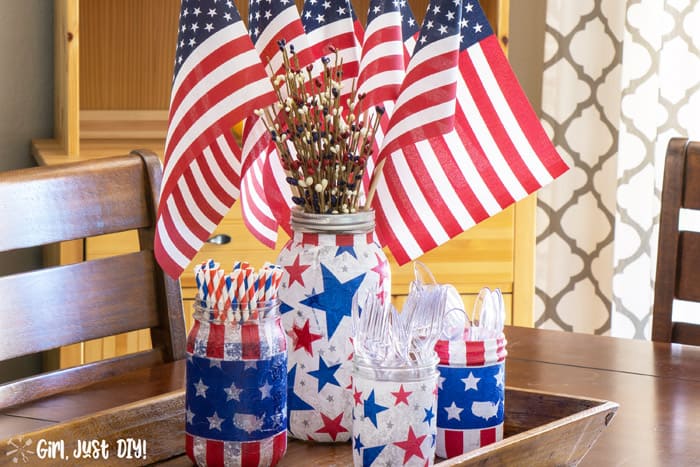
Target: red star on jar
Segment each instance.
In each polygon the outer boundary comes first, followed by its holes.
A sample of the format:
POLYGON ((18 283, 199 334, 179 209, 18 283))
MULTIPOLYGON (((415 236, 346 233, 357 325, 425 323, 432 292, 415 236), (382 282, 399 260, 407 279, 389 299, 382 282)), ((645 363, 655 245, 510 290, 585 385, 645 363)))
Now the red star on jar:
POLYGON ((415 455, 421 459, 424 459, 424 456, 422 452, 421 445, 427 435, 423 435, 419 437, 416 437, 411 426, 409 426, 408 436, 406 440, 398 442, 392 443, 395 445, 406 451, 405 452, 403 462, 405 465, 411 457, 415 455))
POLYGON ((303 278, 303 274, 311 265, 300 265, 300 257, 298 254, 297 256, 292 264, 283 268, 288 272, 289 278, 288 287, 291 287, 294 282, 298 282, 302 287, 306 287, 303 278))
POLYGON ((387 261, 385 261, 375 252, 375 256, 377 260, 377 264, 374 268, 370 269, 380 276, 380 283, 381 283, 388 279, 389 276, 387 270, 389 266, 387 261))
POLYGON ((338 433, 343 432, 348 432, 348 430, 342 426, 342 419, 344 414, 342 411, 336 418, 332 419, 329 417, 322 413, 320 414, 322 418, 324 426, 315 432, 318 433, 325 433, 329 434, 334 442, 338 433))
POLYGON ((362 392, 360 391, 354 390, 353 394, 355 405, 361 405, 362 403, 362 398, 361 400, 362 392))
POLYGON ((308 318, 302 327, 297 326, 295 323, 292 330, 289 334, 293 341, 294 351, 303 348, 313 357, 312 343, 321 339, 323 335, 310 332, 310 323, 308 318))
POLYGON ((395 392, 391 392, 391 393, 395 398, 395 406, 402 402, 406 404, 407 405, 409 405, 408 400, 408 396, 413 393, 412 392, 406 391, 404 390, 403 385, 401 385, 399 391, 395 392))

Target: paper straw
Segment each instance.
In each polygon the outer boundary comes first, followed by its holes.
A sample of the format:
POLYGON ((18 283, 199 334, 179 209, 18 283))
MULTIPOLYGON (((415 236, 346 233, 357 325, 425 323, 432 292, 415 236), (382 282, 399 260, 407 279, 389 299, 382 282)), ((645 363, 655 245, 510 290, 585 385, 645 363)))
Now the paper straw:
POLYGON ((205 306, 211 310, 215 318, 240 323, 250 319, 259 319, 259 308, 278 298, 278 292, 283 273, 282 267, 273 263, 267 262, 257 272, 247 261, 236 261, 231 272, 227 275, 220 265, 212 259, 208 260, 194 266, 194 273, 199 301, 205 306))

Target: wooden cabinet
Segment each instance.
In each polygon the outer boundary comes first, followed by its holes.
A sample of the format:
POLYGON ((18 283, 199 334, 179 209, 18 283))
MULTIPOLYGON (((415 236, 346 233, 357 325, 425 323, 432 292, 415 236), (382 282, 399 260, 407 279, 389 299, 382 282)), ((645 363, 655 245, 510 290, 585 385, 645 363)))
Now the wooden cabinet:
MULTIPOLYGON (((55 0, 55 133, 53 139, 33 141, 33 154, 41 165, 128 153, 133 148, 146 147, 162 155, 166 125, 180 0, 55 0)), ((508 323, 531 326, 534 291, 534 228, 535 198, 529 197, 420 258, 430 267, 439 282, 453 284, 463 293, 468 309, 481 286, 501 287, 508 305, 508 323)), ((248 233, 241 220, 239 208, 236 204, 214 233, 227 233, 233 240, 227 245, 205 244, 192 264, 211 258, 230 268, 234 260, 241 259, 260 265, 276 257, 276 252, 261 245, 248 233)), ((135 236, 129 232, 119 235, 65 243, 47 248, 47 261, 62 264, 113 254, 135 246, 135 236)), ((61 353, 61 366, 141 349, 150 345, 143 332, 64 348, 61 353)), ((508 0, 483 0, 483 5, 503 45, 507 44, 508 16, 508 0)), ((410 264, 399 268, 392 262, 392 290, 398 305, 402 302, 413 274, 410 264)), ((196 291, 190 266, 181 278, 187 321, 191 325, 191 302, 196 291)), ((419 21, 426 8, 427 0, 410 0, 412 8, 419 21)), ((363 21, 369 0, 353 0, 357 13, 363 21)), ((242 17, 247 17, 247 4, 241 8, 242 17)), ((279 248, 288 238, 281 234, 279 248)))

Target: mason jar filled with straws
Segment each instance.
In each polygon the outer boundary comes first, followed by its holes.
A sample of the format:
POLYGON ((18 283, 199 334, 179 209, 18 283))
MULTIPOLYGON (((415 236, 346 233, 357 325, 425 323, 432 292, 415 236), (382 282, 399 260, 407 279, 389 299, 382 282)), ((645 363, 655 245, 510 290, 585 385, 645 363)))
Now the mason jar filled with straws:
POLYGON ((217 263, 209 262, 195 267, 198 291, 194 307, 194 323, 187 340, 186 393, 186 453, 194 463, 201 466, 228 465, 248 466, 275 465, 286 451, 287 360, 286 339, 281 323, 277 293, 282 270, 276 265, 267 265, 257 272, 244 263, 237 263, 227 276, 217 263))

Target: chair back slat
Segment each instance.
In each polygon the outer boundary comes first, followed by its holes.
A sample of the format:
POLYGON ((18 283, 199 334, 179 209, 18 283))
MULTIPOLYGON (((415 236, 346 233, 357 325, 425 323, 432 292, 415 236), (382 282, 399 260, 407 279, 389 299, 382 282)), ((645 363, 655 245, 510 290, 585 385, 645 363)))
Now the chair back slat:
POLYGON ((52 349, 71 344, 130 331, 157 326, 159 322, 156 305, 153 256, 146 252, 139 252, 128 255, 108 258, 41 270, 0 278, 0 317, 4 324, 0 329, 0 360, 52 349))
POLYGON ((700 233, 694 232, 680 232, 679 238, 678 253, 679 264, 677 285, 675 294, 675 298, 682 300, 700 302, 700 233))
POLYGON ((672 138, 669 143, 666 154, 659 224, 659 232, 652 321, 652 339, 656 341, 700 345, 700 324, 673 322, 673 303, 677 299, 700 302, 700 234, 693 232, 679 231, 680 208, 700 210, 700 142, 690 141, 684 138, 672 138))
POLYGON ((0 361, 16 357, 140 329, 150 329, 152 350, 44 373, 26 379, 0 384, 0 407, 21 403, 83 386, 104 377, 185 357, 185 329, 179 281, 166 276, 155 260, 153 249, 156 217, 162 170, 158 156, 142 149, 127 156, 112 157, 61 165, 0 172, 0 252, 136 229, 140 251, 100 259, 44 268, 0 277, 0 320, 0 361))
POLYGON ((700 210, 700 142, 690 142, 687 147, 686 152, 684 192, 682 206, 689 209, 700 210))
POLYGON ((162 352, 158 349, 153 349, 131 354, 124 355, 79 366, 47 373, 35 375, 0 386, 0 409, 21 404, 67 391, 79 389, 89 383, 137 369, 159 364, 164 360, 162 352))
POLYGON ((25 170, 0 173, 0 251, 43 245, 51 243, 140 228, 150 224, 147 200, 144 196, 147 185, 142 162, 134 157, 116 161, 112 158, 66 165, 59 167, 46 167, 36 170, 25 170), (95 162, 95 170, 85 170, 86 164, 90 166, 95 162))

